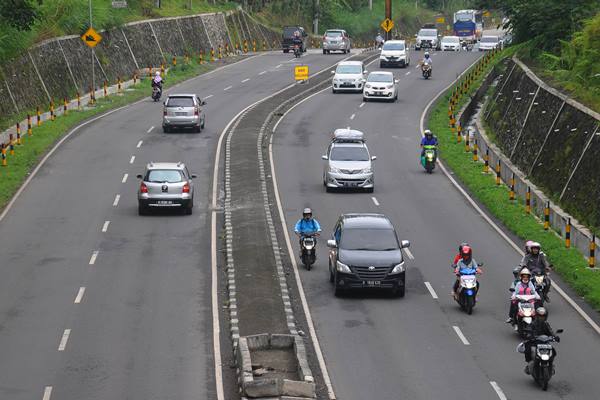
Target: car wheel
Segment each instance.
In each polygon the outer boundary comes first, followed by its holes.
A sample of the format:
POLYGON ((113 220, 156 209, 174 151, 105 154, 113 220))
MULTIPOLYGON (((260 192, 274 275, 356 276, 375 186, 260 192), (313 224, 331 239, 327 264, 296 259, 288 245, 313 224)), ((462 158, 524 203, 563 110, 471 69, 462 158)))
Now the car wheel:
POLYGON ((334 296, 337 297, 341 297, 343 293, 342 289, 338 286, 336 278, 334 274, 334 296))
POLYGON ((332 188, 326 185, 325 184, 326 192, 328 193, 332 192, 332 188))
POLYGON ((380 62, 379 67, 380 68, 384 68, 384 64, 380 62))
POLYGON ((370 100, 366 97, 363 97, 363 102, 365 102, 365 103, 369 101, 370 100))
POLYGON ((370 187, 372 188, 367 188, 364 190, 368 193, 373 193, 374 191, 374 187, 370 187))
POLYGON ((323 50, 323 54, 325 55, 326 54, 326 50, 324 48, 323 50))
POLYGON ((147 207, 140 203, 138 205, 138 215, 142 216, 147 215, 148 211, 147 207))
POLYGON ((336 94, 337 92, 338 91, 334 88, 332 88, 332 93, 336 94))
POLYGON ((283 53, 289 53, 289 49, 285 49, 284 48, 283 53))
POLYGON ((200 133, 202 128, 201 129, 201 124, 197 125, 199 126, 194 127, 194 130, 192 130, 196 133, 200 133))
POLYGON ((206 128, 205 127, 205 117, 202 121, 201 128, 202 129, 206 128))
POLYGON ((395 289, 393 293, 394 297, 398 297, 402 298, 405 297, 405 285, 401 286, 403 287, 399 287, 395 289))
POLYGON ((192 206, 185 208, 185 214, 188 215, 192 215, 193 213, 193 204, 192 206))
POLYGON ((170 128, 166 126, 163 126, 163 133, 170 133, 170 128))
POLYGON ((330 264, 329 265, 329 279, 330 283, 334 283, 334 281, 335 277, 330 264))

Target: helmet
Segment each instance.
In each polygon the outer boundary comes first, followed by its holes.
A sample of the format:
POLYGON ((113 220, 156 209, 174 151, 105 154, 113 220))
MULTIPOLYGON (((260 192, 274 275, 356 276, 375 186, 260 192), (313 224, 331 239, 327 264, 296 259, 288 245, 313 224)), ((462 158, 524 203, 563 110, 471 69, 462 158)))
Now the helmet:
POLYGON ((427 137, 430 137, 434 135, 432 133, 429 129, 424 131, 424 135, 427 137))
POLYGON ((470 245, 466 242, 463 242, 459 245, 458 250, 461 254, 463 251, 463 247, 468 246, 470 245))
POLYGON ((429 52, 425 52, 424 55, 425 58, 429 58, 430 57, 429 52))
POLYGON ((461 253, 463 260, 472 256, 472 250, 470 246, 466 245, 462 247, 462 249, 461 253))
POLYGON ((155 77, 156 75, 157 77, 161 75, 160 72, 161 71, 156 71, 155 73, 155 77))
POLYGON ((531 246, 534 242, 530 240, 528 240, 527 242, 526 240, 525 246, 525 250, 528 254, 530 251, 531 246))
POLYGON ((300 36, 300 32, 299 31, 295 31, 294 34, 295 38, 296 37, 300 36))
POLYGON ((540 243, 536 242, 531 242, 529 246, 530 249, 537 248, 539 250, 541 250, 541 246, 540 243))
POLYGON ((519 275, 522 279, 523 276, 528 276, 529 278, 531 277, 531 273, 528 268, 524 267, 520 272, 519 275))
POLYGON ((543 307, 538 307, 536 310, 537 317, 538 316, 547 317, 547 310, 543 307))
POLYGON ((303 216, 312 215, 312 211, 311 208, 307 208, 309 207, 305 208, 304 208, 303 212, 303 216))

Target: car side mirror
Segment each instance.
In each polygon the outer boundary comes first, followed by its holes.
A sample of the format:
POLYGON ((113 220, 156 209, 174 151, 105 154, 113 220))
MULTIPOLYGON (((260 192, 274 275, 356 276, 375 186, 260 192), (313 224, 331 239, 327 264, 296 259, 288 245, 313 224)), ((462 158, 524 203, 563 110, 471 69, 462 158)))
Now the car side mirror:
POLYGON ((401 243, 401 248, 409 248, 410 246, 410 241, 406 240, 402 240, 401 243))
POLYGON ((394 83, 397 83, 395 84, 399 83, 399 80, 398 79, 394 79, 394 83))
POLYGON ((374 161, 378 158, 376 156, 372 156, 371 159, 373 161, 374 161))
POLYGON ((563 329, 559 329, 555 332, 558 334, 560 334, 564 332, 564 330, 563 329))
POLYGON ((324 160, 328 160, 328 156, 326 155, 322 155, 321 159, 322 158, 324 160))
POLYGON ((336 248, 337 246, 337 244, 335 240, 331 239, 329 240, 327 240, 327 246, 331 248, 336 248))
POLYGON ((363 74, 366 74, 370 71, 366 70, 365 70, 364 69, 363 74))
POLYGON ((203 99, 200 103, 201 107, 202 106, 206 105, 206 101, 204 100, 203 99))
POLYGON ((333 70, 329 71, 332 73, 330 74, 335 74, 335 71, 333 70))
POLYGON ((191 177, 192 179, 196 179, 197 177, 197 175, 196 174, 192 174, 191 177))
POLYGON ((143 176, 140 174, 139 174, 135 176, 139 179, 143 179, 143 176))

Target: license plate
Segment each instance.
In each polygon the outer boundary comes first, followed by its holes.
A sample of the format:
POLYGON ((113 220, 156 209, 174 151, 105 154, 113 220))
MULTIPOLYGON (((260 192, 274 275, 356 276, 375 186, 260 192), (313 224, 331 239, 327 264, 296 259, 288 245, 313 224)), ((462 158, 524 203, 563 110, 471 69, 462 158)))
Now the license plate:
POLYGON ((375 92, 374 95, 377 96, 381 96, 384 94, 381 92, 375 92))
POLYGON ((174 203, 170 200, 160 200, 156 202, 158 203, 156 204, 163 205, 170 205, 174 203))
POLYGON ((339 42, 335 41, 331 41, 330 44, 336 44, 339 42))
POLYGON ((175 115, 178 116, 187 116, 187 112, 176 112, 175 115))
POLYGON ((370 286, 379 286, 381 285, 381 281, 363 281, 363 285, 370 286))
POLYGON ((358 184, 355 182, 346 182, 345 185, 347 187, 356 187, 358 184))

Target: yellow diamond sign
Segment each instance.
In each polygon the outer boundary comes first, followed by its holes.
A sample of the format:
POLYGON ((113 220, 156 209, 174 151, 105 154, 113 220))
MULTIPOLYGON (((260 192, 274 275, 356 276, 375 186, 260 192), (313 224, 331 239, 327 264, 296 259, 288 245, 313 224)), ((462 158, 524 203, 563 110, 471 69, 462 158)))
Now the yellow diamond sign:
POLYGON ((294 70, 295 80, 298 81, 303 81, 308 80, 309 76, 309 67, 305 65, 296 65, 294 70))
POLYGON ((380 25, 384 31, 388 32, 394 27, 394 23, 391 19, 387 18, 386 19, 382 21, 381 25, 380 25))
POLYGON ((96 46, 102 39, 102 36, 95 31, 91 26, 81 37, 85 44, 92 48, 96 46))

